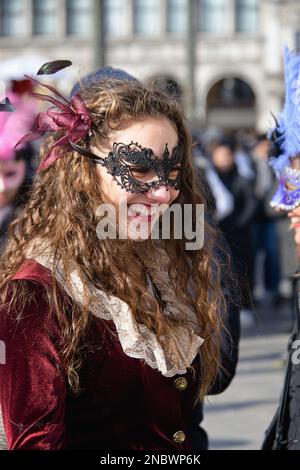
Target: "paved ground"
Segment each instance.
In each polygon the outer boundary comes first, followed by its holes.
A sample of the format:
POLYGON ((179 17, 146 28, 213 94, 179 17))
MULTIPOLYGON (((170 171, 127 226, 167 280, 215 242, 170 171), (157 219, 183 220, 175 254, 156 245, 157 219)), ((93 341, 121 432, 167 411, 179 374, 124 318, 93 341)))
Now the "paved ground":
POLYGON ((210 397, 205 407, 205 417, 203 425, 209 435, 211 449, 231 449, 235 450, 260 449, 265 432, 275 412, 280 394, 283 380, 285 354, 291 323, 290 305, 288 303, 276 310, 266 306, 260 307, 257 314, 259 318, 253 328, 243 330, 240 352, 240 358, 236 376, 231 385, 222 395, 210 397))
MULTIPOLYGON (((283 374, 283 362, 291 321, 289 304, 287 303, 280 308, 274 309, 267 305, 258 308, 256 324, 252 328, 244 329, 241 342, 240 359, 236 377, 227 391, 218 396, 211 397, 205 408, 205 417, 203 426, 209 433, 211 449, 260 449, 264 432, 270 421, 276 408, 282 384, 283 374)), ((0 424, 0 449, 5 449, 5 440, 3 431, 0 424)))

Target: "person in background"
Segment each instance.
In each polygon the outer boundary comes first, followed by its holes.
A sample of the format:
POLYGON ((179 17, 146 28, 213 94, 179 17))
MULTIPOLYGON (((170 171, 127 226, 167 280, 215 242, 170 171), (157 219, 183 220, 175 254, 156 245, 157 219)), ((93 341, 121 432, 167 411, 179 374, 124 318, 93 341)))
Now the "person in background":
POLYGON ((235 160, 238 172, 242 176, 250 182, 254 183, 255 179, 255 170, 251 156, 251 155, 243 141, 238 141, 236 135, 231 137, 232 144, 232 148, 234 148, 235 160))
POLYGON ((20 149, 16 150, 15 146, 21 137, 30 130, 33 123, 33 111, 35 108, 32 104, 32 100, 12 92, 7 95, 15 111, 13 112, 1 112, 0 115, 0 255, 3 250, 6 242, 8 227, 10 223, 14 218, 19 210, 26 201, 34 171, 33 158, 33 150, 30 144, 26 144, 20 149))
MULTIPOLYGON (((300 55, 292 52, 286 46, 284 54, 285 76, 285 105, 276 122, 275 128, 270 135, 272 144, 269 155, 269 162, 279 182, 277 190, 270 203, 272 207, 287 214, 291 222, 290 229, 294 230, 294 237, 298 259, 300 264, 300 136, 299 125, 300 119, 299 98, 299 88, 294 84, 299 84, 300 68, 300 55)), ((288 356, 284 383, 278 409, 266 434, 263 449, 284 450, 300 450, 300 421, 299 417, 300 403, 300 374, 299 353, 296 349, 300 339, 299 273, 299 267, 294 276, 294 327, 288 345, 288 356)))
POLYGON ((204 136, 202 136, 198 130, 193 130, 193 161, 198 181, 200 186, 205 188, 207 194, 208 206, 212 217, 217 221, 221 220, 231 213, 233 209, 233 197, 229 190, 224 185, 218 175, 213 166, 207 150, 203 144, 204 136))
POLYGON ((220 180, 233 197, 233 207, 231 212, 219 221, 219 227, 224 234, 232 254, 236 271, 243 281, 244 286, 242 298, 241 323, 247 326, 253 324, 254 318, 252 310, 252 302, 251 293, 254 275, 253 270, 253 257, 251 239, 251 226, 257 205, 257 201, 254 194, 253 185, 250 181, 240 174, 235 159, 235 143, 229 138, 224 138, 215 143, 211 156, 213 166, 220 180))
POLYGON ((270 142, 265 134, 257 136, 257 140, 252 150, 252 158, 255 168, 256 176, 254 189, 257 202, 257 206, 253 222, 251 225, 251 233, 255 260, 257 260, 259 254, 263 254, 263 265, 264 283, 266 291, 269 294, 274 305, 278 305, 282 299, 279 292, 280 270, 280 249, 278 230, 276 220, 282 215, 269 205, 274 191, 274 186, 276 183, 276 179, 269 165, 268 158, 270 147, 270 142))

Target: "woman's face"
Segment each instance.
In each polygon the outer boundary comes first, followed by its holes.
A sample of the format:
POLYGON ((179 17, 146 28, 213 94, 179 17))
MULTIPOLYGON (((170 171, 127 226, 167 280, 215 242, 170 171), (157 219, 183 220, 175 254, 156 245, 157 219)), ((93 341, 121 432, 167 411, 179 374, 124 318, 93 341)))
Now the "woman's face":
MULTIPOLYGON (((162 209, 161 204, 166 208, 176 199, 179 194, 179 190, 170 185, 164 184, 156 188, 152 188, 145 192, 141 193, 136 193, 128 191, 117 183, 116 178, 107 172, 106 168, 98 163, 97 170, 100 179, 101 193, 104 201, 113 205, 118 213, 120 208, 119 203, 126 201, 126 221, 127 227, 132 221, 134 226, 139 223, 143 226, 143 230, 147 237, 149 237, 154 224, 159 216, 158 208, 162 209)), ((171 158, 173 150, 178 145, 178 136, 175 124, 167 118, 163 116, 156 117, 146 117, 139 120, 129 121, 127 125, 120 130, 113 131, 110 136, 107 148, 103 148, 91 147, 92 152, 105 159, 112 149, 114 143, 121 143, 125 145, 130 145, 132 141, 142 148, 150 148, 153 152, 155 156, 162 160, 167 145, 171 158)), ((132 164, 128 163, 130 167, 134 168, 134 177, 143 183, 147 183, 157 180, 157 175, 151 169, 147 170, 137 167, 137 163, 132 164)), ((170 178, 176 178, 176 168, 180 167, 180 164, 170 172, 170 178)), ((132 235, 128 230, 128 238, 138 240, 139 238, 132 235)))
POLYGON ((21 159, 17 161, 11 160, 6 160, 0 161, 0 208, 4 207, 9 204, 13 202, 18 192, 21 185, 25 179, 26 165, 25 161, 21 159))
MULTIPOLYGON (((291 222, 291 226, 289 226, 295 230, 295 243, 300 245, 300 203, 298 206, 289 212, 288 211, 288 216, 291 222)), ((300 170, 300 157, 296 157, 292 159, 292 168, 294 168, 298 170, 300 170)), ((292 189, 294 188, 290 188, 288 189, 292 189)))

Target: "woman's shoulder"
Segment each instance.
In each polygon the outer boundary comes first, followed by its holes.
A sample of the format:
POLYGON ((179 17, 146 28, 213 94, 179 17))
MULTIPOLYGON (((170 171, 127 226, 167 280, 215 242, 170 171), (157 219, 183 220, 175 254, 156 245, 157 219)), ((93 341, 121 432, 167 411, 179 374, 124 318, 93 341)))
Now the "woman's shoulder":
POLYGON ((22 263, 14 275, 9 279, 5 295, 0 306, 0 328, 2 335, 6 331, 9 336, 14 329, 14 333, 24 331, 28 332, 31 331, 34 335, 38 332, 56 330, 57 326, 53 313, 53 309, 49 306, 48 292, 54 282, 54 278, 50 270, 49 270, 33 259, 25 259, 22 263))
POLYGON ((49 269, 43 266, 38 262, 34 259, 25 259, 20 266, 15 274, 12 276, 11 281, 16 280, 25 280, 32 281, 39 284, 43 286, 52 286, 54 278, 53 275, 49 269))
POLYGON ((51 277, 46 269, 34 260, 26 260, 19 268, 13 277, 7 283, 8 287, 3 304, 0 305, 0 347, 2 344, 2 352, 0 363, 0 401, 9 449, 46 449, 57 449, 62 447, 64 439, 64 406, 67 387, 64 367, 61 355, 62 333, 53 308, 49 304, 45 286, 51 282, 51 277), (15 423, 23 423, 21 427, 15 423))

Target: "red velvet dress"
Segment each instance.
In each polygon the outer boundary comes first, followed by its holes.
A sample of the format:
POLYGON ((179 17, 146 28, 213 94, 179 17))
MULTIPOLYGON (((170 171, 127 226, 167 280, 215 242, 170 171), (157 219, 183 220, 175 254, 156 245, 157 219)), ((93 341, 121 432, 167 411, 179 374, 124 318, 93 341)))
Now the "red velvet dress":
MULTIPOLYGON (((51 272, 32 259, 24 263, 13 279, 27 279, 32 281, 32 287, 37 301, 31 301, 26 307, 19 321, 0 310, 0 340, 4 342, 6 349, 6 364, 0 364, 0 401, 9 449, 31 450, 88 449, 191 450, 191 444, 188 434, 188 426, 197 384, 190 372, 168 378, 139 359, 131 358, 124 353, 118 339, 112 336, 104 326, 104 321, 115 331, 113 322, 94 318, 93 328, 94 346, 87 349, 84 363, 80 371, 81 393, 75 396, 69 389, 59 352, 60 332, 54 312, 50 310, 42 296, 44 285, 51 282, 51 272)), ((199 378, 199 355, 193 363, 199 378)))

